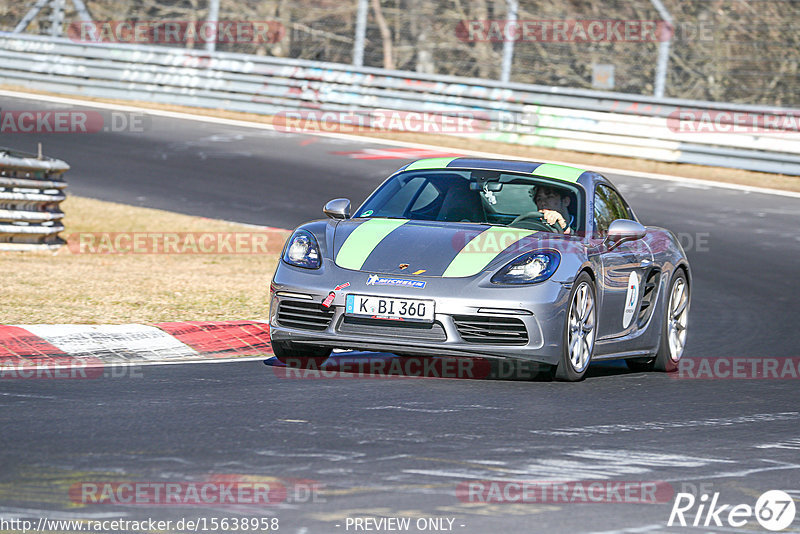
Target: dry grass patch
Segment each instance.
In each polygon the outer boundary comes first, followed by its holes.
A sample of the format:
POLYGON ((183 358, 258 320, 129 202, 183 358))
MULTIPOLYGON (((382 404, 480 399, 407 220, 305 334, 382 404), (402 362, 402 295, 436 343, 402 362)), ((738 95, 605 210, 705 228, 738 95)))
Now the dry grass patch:
MULTIPOLYGON (((151 323, 164 321, 262 319, 267 317, 269 283, 275 268, 278 253, 288 232, 268 231, 265 246, 256 247, 257 253, 212 254, 196 253, 149 254, 141 253, 78 253, 78 246, 64 247, 55 252, 0 252, 0 268, 3 274, 0 320, 1 324, 58 323, 116 324, 130 322, 151 323)), ((123 232, 174 233, 178 232, 229 233, 262 233, 260 229, 233 223, 70 196, 63 204, 66 231, 61 235, 73 237, 78 232, 103 232, 94 242, 96 251, 105 250, 101 246, 104 233, 123 232)), ((192 251, 192 246, 179 250, 192 251)), ((93 248, 83 247, 84 252, 93 248)), ((249 251, 253 248, 238 248, 249 251)))

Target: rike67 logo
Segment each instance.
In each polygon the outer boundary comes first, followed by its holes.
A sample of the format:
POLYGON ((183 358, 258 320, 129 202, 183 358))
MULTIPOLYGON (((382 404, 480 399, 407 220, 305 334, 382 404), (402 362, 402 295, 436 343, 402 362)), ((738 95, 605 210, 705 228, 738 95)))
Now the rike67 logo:
POLYGON ((721 527, 726 526, 738 528, 745 527, 754 518, 762 527, 770 531, 780 531, 789 527, 795 519, 796 509, 794 501, 788 493, 780 490, 770 490, 760 495, 754 506, 747 504, 719 504, 720 492, 715 492, 711 497, 706 492, 697 499, 692 493, 678 493, 672 508, 667 525, 676 526, 708 527, 712 526, 721 527))

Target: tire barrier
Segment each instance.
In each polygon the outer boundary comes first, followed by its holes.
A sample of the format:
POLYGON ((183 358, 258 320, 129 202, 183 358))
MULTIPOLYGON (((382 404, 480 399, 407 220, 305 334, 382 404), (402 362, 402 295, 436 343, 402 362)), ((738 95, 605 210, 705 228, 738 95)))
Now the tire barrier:
POLYGON ((21 250, 56 249, 66 242, 57 234, 65 229, 62 222, 64 215, 59 204, 66 198, 65 191, 67 185, 62 176, 69 169, 69 165, 60 160, 38 156, 0 147, 0 250, 21 250))

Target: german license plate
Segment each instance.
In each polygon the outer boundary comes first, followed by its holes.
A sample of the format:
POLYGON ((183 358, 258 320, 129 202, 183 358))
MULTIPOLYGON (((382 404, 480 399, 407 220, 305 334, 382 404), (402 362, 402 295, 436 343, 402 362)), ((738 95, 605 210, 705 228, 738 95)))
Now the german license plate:
POLYGON ((426 322, 434 322, 434 301, 430 300, 411 299, 348 294, 346 298, 346 305, 345 314, 351 316, 370 317, 384 319, 404 320, 426 322))

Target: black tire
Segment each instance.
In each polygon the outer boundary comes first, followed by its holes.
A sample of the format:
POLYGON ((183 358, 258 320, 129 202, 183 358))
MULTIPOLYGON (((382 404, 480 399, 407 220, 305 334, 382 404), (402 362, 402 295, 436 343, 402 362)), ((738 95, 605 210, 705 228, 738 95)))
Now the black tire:
MULTIPOLYGON (((573 284, 568 303, 562 340, 562 352, 560 361, 556 367, 554 377, 558 380, 574 382, 583 379, 591 361, 594 346, 597 320, 596 295, 595 285, 588 273, 584 272, 578 276, 573 284), (576 295, 582 287, 586 288, 587 292, 591 297, 591 310, 586 316, 587 325, 591 315, 591 346, 588 350, 588 354, 585 358, 585 363, 577 367, 572 363, 570 351, 571 315, 573 311, 573 306, 576 302, 576 295)), ((580 337, 576 343, 582 344, 584 338, 580 337)), ((576 332, 582 331, 584 327, 580 326, 576 332)))
POLYGON ((671 309, 673 292, 678 284, 683 284, 685 292, 686 304, 685 308, 687 316, 691 297, 690 290, 686 276, 682 269, 676 269, 665 296, 664 309, 664 313, 661 330, 661 334, 658 351, 653 362, 653 366, 654 370, 664 372, 673 372, 677 370, 679 361, 683 352, 682 348, 676 359, 675 359, 671 349, 669 340, 670 330, 671 309))
POLYGON ((310 345, 296 345, 290 342, 273 342, 272 347, 275 357, 282 363, 290 367, 305 369, 318 369, 328 358, 331 352, 330 348, 321 347, 310 345))

